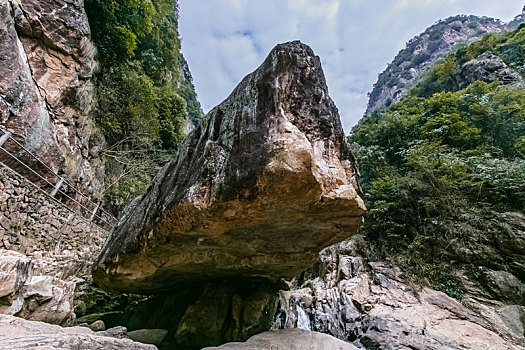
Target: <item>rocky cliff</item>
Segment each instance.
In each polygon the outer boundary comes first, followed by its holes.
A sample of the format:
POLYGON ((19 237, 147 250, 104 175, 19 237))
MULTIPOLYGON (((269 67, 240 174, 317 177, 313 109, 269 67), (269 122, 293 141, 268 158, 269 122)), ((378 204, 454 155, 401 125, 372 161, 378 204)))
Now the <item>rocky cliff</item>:
POLYGON ((329 96, 319 59, 309 47, 297 41, 276 46, 260 67, 245 78, 226 100, 210 112, 196 130, 189 135, 174 158, 161 170, 146 193, 131 204, 107 241, 95 266, 94 275, 96 282, 107 288, 137 292, 156 292, 170 290, 178 283, 193 280, 263 278, 274 281, 297 274, 312 264, 322 248, 347 238, 360 227, 365 207, 357 193, 352 158, 346 143, 336 107, 329 96))
MULTIPOLYGON (((461 302, 433 289, 420 287, 416 284, 407 283, 407 274, 387 262, 369 261, 366 256, 363 238, 358 234, 349 240, 325 249, 321 252, 319 261, 312 268, 291 281, 292 289, 280 291, 280 309, 275 319, 279 328, 300 328, 329 334, 365 349, 469 349, 474 350, 486 348, 491 349, 522 350, 525 341, 523 320, 525 313, 522 296, 525 291, 524 286, 516 277, 509 278, 507 272, 480 268, 480 273, 488 277, 470 280, 462 275, 463 283, 469 286, 468 291, 461 302), (483 286, 483 279, 492 288, 489 293, 483 286)), ((516 251, 523 251, 525 216, 518 214, 508 214, 507 221, 509 230, 503 241, 512 241, 516 251)), ((509 260, 518 257, 509 253, 509 260)))
MULTIPOLYGON (((2 58, 0 66, 0 124, 14 131, 16 140, 50 166, 52 170, 66 176, 70 181, 81 185, 82 191, 89 195, 98 195, 103 182, 104 168, 97 151, 101 146, 93 143, 92 136, 96 129, 87 117, 90 109, 93 92, 91 78, 95 65, 94 56, 96 51, 90 40, 90 30, 82 0, 36 1, 1 0, 0 5, 0 54, 2 58)), ((23 172, 23 167, 2 154, 2 161, 23 172)), ((14 152, 19 149, 9 142, 4 146, 14 152)))
POLYGON ((454 47, 472 42, 480 39, 487 33, 500 33, 507 29, 506 25, 497 20, 490 18, 471 16, 454 16, 438 22, 427 29, 422 33, 409 41, 404 49, 399 52, 385 70, 379 74, 378 79, 369 95, 369 99, 365 115, 369 115, 378 109, 387 107, 394 103, 398 102, 411 84, 418 79, 427 68, 446 56, 454 47))

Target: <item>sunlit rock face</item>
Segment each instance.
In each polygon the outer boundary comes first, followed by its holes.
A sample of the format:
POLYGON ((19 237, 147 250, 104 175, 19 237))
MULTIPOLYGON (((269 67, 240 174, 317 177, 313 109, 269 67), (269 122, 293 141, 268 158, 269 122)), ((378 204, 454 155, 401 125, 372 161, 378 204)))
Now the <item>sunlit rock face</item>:
MULTIPOLYGON (((92 77, 96 64, 94 58, 96 51, 90 39, 90 28, 82 0, 0 0, 0 126, 13 130, 15 139, 38 157, 54 171, 63 175, 72 183, 76 184, 88 196, 99 196, 103 183, 104 169, 103 162, 99 154, 104 140, 97 136, 96 129, 88 117, 94 95, 92 77)), ((28 170, 2 152, 0 160, 25 175, 28 170)), ((21 157, 25 156, 13 142, 8 142, 3 146, 21 157)), ((52 175, 45 168, 37 170, 52 179, 52 175)), ((31 167, 39 166, 30 163, 31 167)))
POLYGON ((241 279, 266 279, 273 281, 298 274, 315 262, 321 249, 349 237, 361 226, 365 207, 357 192, 352 157, 346 143, 336 106, 329 96, 320 60, 308 46, 296 41, 276 46, 258 69, 244 78, 227 99, 209 112, 203 121, 184 141, 177 154, 159 173, 148 190, 130 205, 107 241, 94 268, 94 279, 102 286, 109 289, 141 293, 152 293, 170 290, 179 283, 198 280, 241 279))

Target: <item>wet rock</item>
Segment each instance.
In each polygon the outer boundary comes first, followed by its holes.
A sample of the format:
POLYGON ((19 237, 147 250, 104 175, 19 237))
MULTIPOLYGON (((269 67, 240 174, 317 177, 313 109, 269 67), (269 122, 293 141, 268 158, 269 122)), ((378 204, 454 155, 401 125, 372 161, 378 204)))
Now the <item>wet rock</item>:
POLYGON ((218 347, 207 347, 202 350, 226 349, 239 350, 264 350, 268 349, 277 350, 300 349, 305 350, 357 350, 358 348, 353 345, 340 340, 329 335, 320 333, 297 329, 286 329, 273 332, 265 332, 252 337, 244 343, 230 343, 222 345, 218 347))
POLYGON ((79 317, 85 315, 87 308, 85 302, 81 300, 75 300, 75 302, 74 311, 77 317, 79 317))
POLYGON ((168 333, 163 343, 169 343, 172 348, 199 348, 205 346, 217 345, 233 341, 243 341, 256 334, 270 329, 277 306, 277 300, 276 287, 260 283, 249 283, 245 281, 236 283, 231 282, 199 284, 193 284, 180 288, 170 295, 151 296, 130 304, 116 323, 125 326, 131 331, 139 329, 166 329, 168 333))
POLYGON ((263 278, 275 281, 296 275, 316 261, 320 249, 349 237, 361 226, 365 207, 356 190, 353 160, 347 145, 335 105, 330 98, 319 60, 308 46, 296 41, 276 46, 260 67, 245 78, 225 101, 213 109, 183 143, 177 155, 161 170, 145 194, 133 201, 108 239, 94 268, 94 280, 105 288, 130 292, 151 293, 171 290, 180 282, 229 278, 244 279, 263 278))
POLYGON ((76 319, 77 323, 87 323, 89 324, 94 322, 98 320, 102 320, 106 323, 111 324, 113 324, 115 319, 120 319, 123 313, 122 311, 109 311, 111 312, 89 314, 78 318, 76 319))

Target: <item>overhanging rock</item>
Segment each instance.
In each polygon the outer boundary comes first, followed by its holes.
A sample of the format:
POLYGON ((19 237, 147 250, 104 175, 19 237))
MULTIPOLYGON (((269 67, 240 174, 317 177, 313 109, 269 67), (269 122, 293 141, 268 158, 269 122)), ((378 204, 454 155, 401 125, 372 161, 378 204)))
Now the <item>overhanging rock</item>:
POLYGON ((258 69, 244 78, 227 99, 209 112, 200 125, 184 141, 177 154, 159 173, 145 194, 133 201, 108 239, 94 267, 94 280, 107 289, 141 293, 153 293, 167 291, 182 282, 227 278, 240 279, 264 278, 274 281, 300 273, 316 260, 321 249, 349 237, 361 226, 365 207, 357 192, 351 154, 347 146, 336 106, 329 96, 319 59, 308 46, 296 41, 276 46, 258 69))

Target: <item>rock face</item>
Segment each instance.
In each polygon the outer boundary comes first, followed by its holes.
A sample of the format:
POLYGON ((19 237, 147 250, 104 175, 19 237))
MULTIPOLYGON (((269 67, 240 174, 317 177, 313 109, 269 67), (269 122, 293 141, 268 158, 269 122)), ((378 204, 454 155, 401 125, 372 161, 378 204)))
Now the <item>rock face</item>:
POLYGON ((261 66, 242 81, 225 101, 210 111, 203 121, 185 140, 178 153, 159 173, 146 193, 130 205, 107 241, 94 268, 94 280, 105 288, 132 292, 151 293, 169 290, 178 283, 189 281, 229 278, 241 279, 260 278, 275 280, 296 275, 313 263, 321 249, 349 237, 361 226, 365 207, 357 193, 351 155, 347 147, 336 107, 329 96, 319 59, 308 46, 296 41, 276 46, 261 66))
POLYGON ((481 18, 474 16, 454 16, 441 21, 431 26, 422 33, 409 41, 404 49, 399 52, 385 70, 379 75, 378 79, 369 95, 369 99, 365 115, 371 115, 376 109, 384 108, 399 101, 410 84, 418 79, 426 68, 443 58, 458 44, 469 43, 480 39, 487 33, 500 33, 507 29, 506 25, 491 18, 481 18))
POLYGON ((269 349, 276 350, 287 350, 291 349, 312 350, 357 350, 358 348, 350 344, 325 334, 298 329, 287 329, 273 332, 265 332, 252 337, 244 343, 230 343, 222 345, 218 347, 210 347, 202 349, 204 350, 227 349, 236 350, 265 350, 269 349))
POLYGON ((2 249, 0 253, 0 302, 0 314, 16 315, 29 320, 43 321, 48 323, 68 325, 72 324, 75 317, 73 310, 73 300, 75 288, 75 282, 67 282, 51 276, 43 275, 37 275, 33 268, 33 262, 24 255, 16 252, 2 249))
POLYGON ((515 84, 523 81, 523 79, 519 73, 513 69, 509 68, 502 59, 491 52, 487 51, 476 58, 465 63, 457 73, 455 73, 453 78, 456 83, 456 86, 454 90, 461 90, 477 80, 489 83, 496 81, 499 81, 505 84, 515 84))
POLYGON ((69 327, 65 328, 40 322, 24 320, 13 316, 4 315, 0 315, 0 349, 5 350, 49 349, 66 350, 79 350, 83 349, 102 350, 119 350, 123 349, 138 350, 153 350, 158 349, 154 346, 135 342, 129 339, 109 337, 107 332, 94 332, 88 328, 82 327, 69 327))
MULTIPOLYGON (((55 171, 65 175, 70 181, 82 185, 82 191, 90 195, 97 194, 102 185, 104 168, 96 150, 101 146, 94 143, 94 127, 87 117, 93 96, 91 78, 95 65, 94 59, 95 49, 89 39, 90 31, 82 0, 0 0, 0 55, 2 59, 0 66, 0 124, 14 131, 15 139, 41 159, 55 171)), ((0 154, 0 159, 21 172, 27 171, 4 154, 0 154)), ((7 142, 5 147, 16 153, 19 149, 13 142, 7 142)))
MULTIPOLYGON (((522 300, 512 300, 515 304, 482 299, 479 288, 471 285, 471 291, 464 295, 463 304, 441 292, 426 288, 418 290, 404 283, 402 271, 382 262, 368 262, 355 251, 355 239, 324 249, 317 264, 294 281, 292 290, 280 292, 280 311, 276 318, 276 326, 283 328, 296 327, 326 333, 368 349, 451 349, 493 349, 522 350, 525 343, 523 323, 525 308, 522 300)), ((509 278, 507 274, 497 273, 493 277, 499 281, 509 278)), ((513 293, 518 299, 524 292, 516 288, 513 293)), ((506 290, 507 282, 501 284, 499 288, 506 290)))

